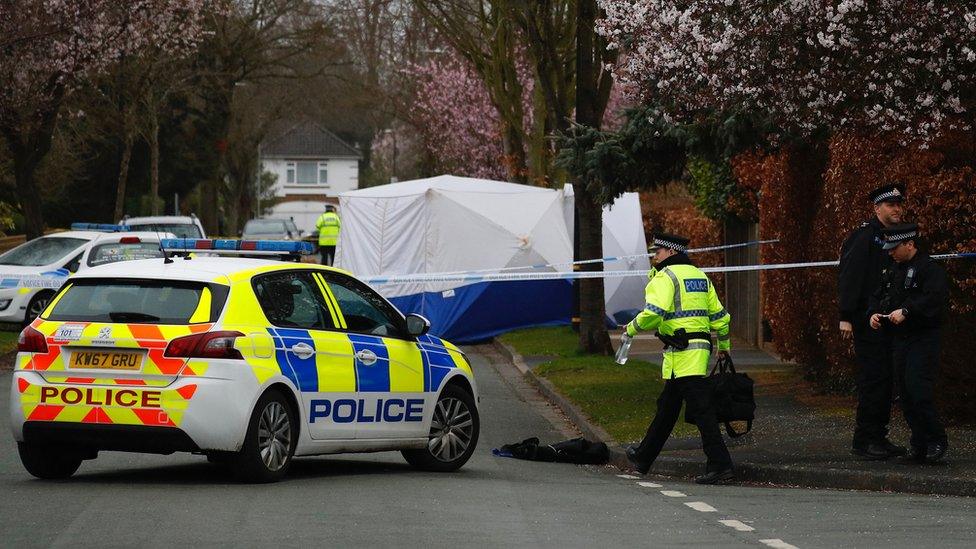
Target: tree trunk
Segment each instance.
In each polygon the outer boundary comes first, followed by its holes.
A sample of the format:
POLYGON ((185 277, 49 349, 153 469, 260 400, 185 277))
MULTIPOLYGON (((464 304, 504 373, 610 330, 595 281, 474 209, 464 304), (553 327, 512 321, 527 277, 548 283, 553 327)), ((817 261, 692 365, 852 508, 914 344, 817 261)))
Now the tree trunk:
POLYGON ((30 240, 43 235, 45 226, 43 219, 40 199, 34 177, 39 160, 30 155, 26 157, 22 156, 14 156, 15 183, 23 210, 25 221, 26 240, 30 240))
POLYGON ((129 166, 134 143, 134 137, 130 132, 126 132, 123 143, 123 150, 121 159, 117 184, 117 190, 114 214, 112 222, 116 222, 122 219, 124 213, 124 206, 129 166))
MULTIPOLYGON (((581 125, 599 128, 600 110, 598 101, 600 65, 594 59, 594 29, 596 13, 595 0, 579 0, 577 7, 576 46, 576 122, 581 125)), ((583 353, 608 355, 613 353, 605 323, 604 279, 582 279, 579 284, 580 320, 579 341, 583 353)), ((602 207, 588 190, 584 182, 578 181, 574 183, 575 206, 579 223, 580 246, 578 259, 598 259, 603 257, 602 242, 602 207)), ((600 263, 582 265, 582 271, 602 271, 604 266, 600 263)))
POLYGON ((149 121, 150 173, 150 211, 153 216, 158 215, 159 189, 159 123, 157 109, 152 109, 149 114, 149 121))

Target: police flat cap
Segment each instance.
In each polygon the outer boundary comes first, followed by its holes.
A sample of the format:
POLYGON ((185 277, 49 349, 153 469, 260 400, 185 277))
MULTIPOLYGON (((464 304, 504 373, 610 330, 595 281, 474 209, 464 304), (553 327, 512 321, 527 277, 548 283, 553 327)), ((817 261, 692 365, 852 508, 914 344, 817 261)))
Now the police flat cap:
POLYGON ((889 250, 894 248, 902 242, 918 239, 919 235, 918 225, 914 223, 901 223, 881 230, 886 242, 882 245, 884 250, 889 250))
POLYGON ((675 251, 681 253, 685 252, 690 241, 689 239, 684 237, 665 233, 656 233, 653 238, 652 244, 648 247, 652 252, 660 248, 667 248, 675 251))
POLYGON ((893 183, 877 188, 869 194, 870 201, 874 204, 878 204, 882 202, 901 202, 905 199, 906 193, 906 188, 904 184, 900 183, 893 183))

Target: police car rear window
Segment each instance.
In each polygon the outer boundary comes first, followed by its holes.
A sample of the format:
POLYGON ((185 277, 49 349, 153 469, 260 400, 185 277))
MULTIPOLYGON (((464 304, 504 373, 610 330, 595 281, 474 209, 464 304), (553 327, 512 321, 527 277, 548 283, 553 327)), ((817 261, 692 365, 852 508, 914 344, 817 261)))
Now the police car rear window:
POLYGON ((92 279, 82 279, 73 282, 58 299, 45 319, 55 321, 76 321, 153 324, 185 324, 214 321, 219 314, 227 295, 227 286, 197 282, 146 280, 92 279))
POLYGON ((89 254, 87 261, 88 266, 95 266, 124 261, 143 259, 159 258, 163 256, 159 243, 155 242, 121 243, 117 242, 98 245, 94 246, 89 254))

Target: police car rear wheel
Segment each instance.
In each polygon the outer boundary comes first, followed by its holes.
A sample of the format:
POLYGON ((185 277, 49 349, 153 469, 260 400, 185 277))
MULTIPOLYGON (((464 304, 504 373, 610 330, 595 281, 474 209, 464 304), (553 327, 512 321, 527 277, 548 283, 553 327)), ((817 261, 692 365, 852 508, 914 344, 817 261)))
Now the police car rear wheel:
POLYGON ((231 463, 235 473, 241 480, 248 482, 275 482, 286 474, 292 460, 297 440, 297 426, 293 409, 280 392, 273 390, 263 395, 253 411, 243 448, 231 463))
POLYGON ((450 384, 443 390, 435 406, 431 424, 431 428, 426 447, 422 449, 402 451, 404 458, 412 465, 421 469, 435 471, 455 471, 466 463, 472 454, 477 443, 480 430, 480 419, 472 396, 461 388, 450 384))
POLYGON ((77 471, 83 459, 75 453, 69 452, 62 448, 46 445, 29 444, 24 442, 18 442, 18 452, 25 469, 33 476, 43 479, 63 479, 71 476, 77 471))

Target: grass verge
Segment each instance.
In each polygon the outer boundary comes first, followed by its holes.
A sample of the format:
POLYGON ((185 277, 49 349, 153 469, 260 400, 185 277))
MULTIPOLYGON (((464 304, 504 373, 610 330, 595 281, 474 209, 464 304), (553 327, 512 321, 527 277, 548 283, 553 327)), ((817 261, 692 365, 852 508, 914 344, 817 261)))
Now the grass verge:
MULTIPOLYGON (((625 366, 617 365, 611 357, 577 354, 577 335, 568 327, 522 329, 499 337, 524 356, 548 356, 553 358, 536 368, 535 373, 550 381, 566 397, 578 405, 590 419, 601 426, 617 441, 623 443, 640 440, 655 412, 656 400, 663 387, 660 365, 640 360, 630 359, 625 366)), ((689 436, 697 433, 696 428, 683 422, 683 413, 674 430, 674 436, 689 436)))
POLYGON ((0 331, 0 355, 16 351, 19 335, 19 331, 0 331))

